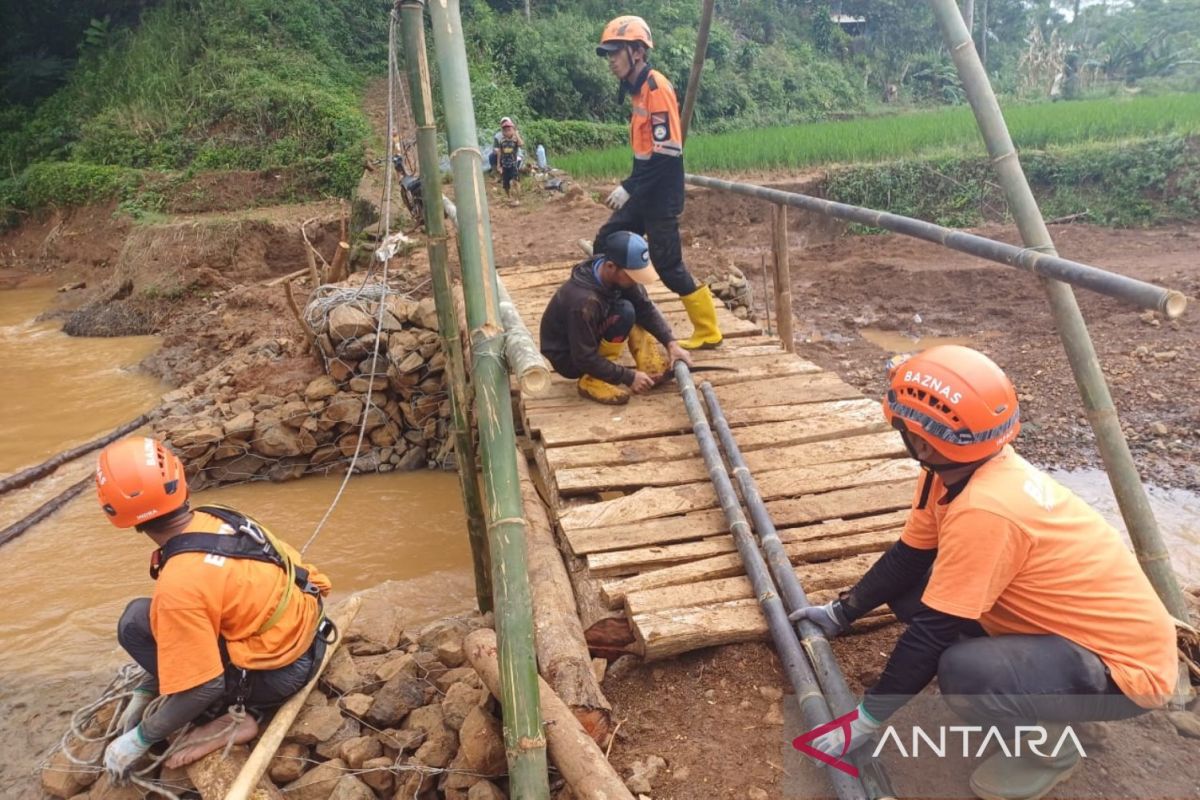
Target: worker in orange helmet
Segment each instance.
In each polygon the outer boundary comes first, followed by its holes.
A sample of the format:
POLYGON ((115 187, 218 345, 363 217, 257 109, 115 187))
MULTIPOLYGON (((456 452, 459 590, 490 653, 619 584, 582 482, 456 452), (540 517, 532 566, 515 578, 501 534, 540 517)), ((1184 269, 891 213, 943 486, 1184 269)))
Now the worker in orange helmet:
POLYGON ((679 295, 693 325, 693 335, 679 342, 684 349, 713 348, 722 343, 713 296, 707 285, 698 285, 684 263, 679 231, 679 218, 684 206, 683 138, 677 97, 670 81, 647 63, 648 52, 653 46, 650 29, 640 16, 620 16, 607 23, 595 53, 608 59, 609 69, 620 82, 622 99, 627 91, 632 99, 630 131, 633 160, 633 171, 605 200, 614 213, 595 235, 593 252, 601 252, 609 236, 617 230, 631 231, 648 238, 651 259, 664 285, 679 295))
POLYGON ((137 436, 113 443, 100 452, 95 479, 99 502, 110 523, 119 528, 133 528, 147 535, 157 546, 149 569, 156 582, 153 597, 132 600, 119 620, 117 634, 120 645, 146 673, 118 719, 122 734, 107 745, 103 765, 114 780, 124 780, 153 745, 193 722, 207 722, 175 741, 167 766, 183 766, 233 742, 246 742, 258 734, 257 714, 278 705, 304 686, 315 672, 336 632, 324 616, 322 599, 332 588, 328 578, 311 565, 301 564, 299 554, 249 517, 221 506, 190 507, 183 465, 159 440, 137 436))
POLYGON ((1021 736, 1020 726, 1039 726, 1046 732, 1048 757, 1029 747, 998 750, 975 769, 969 785, 980 798, 1015 800, 1041 797, 1080 764, 1080 750, 1070 744, 1058 748, 1069 722, 1124 719, 1166 704, 1178 677, 1175 624, 1133 556, 1114 529, 1090 506, 1018 455, 1011 445, 1021 428, 1018 401, 1012 382, 996 364, 974 349, 955 345, 930 348, 892 368, 882 412, 923 469, 902 535, 853 588, 829 604, 793 611, 793 620, 808 619, 830 637, 845 631, 855 620, 886 602, 908 626, 896 645, 878 682, 868 690, 851 725, 816 737, 811 746, 834 757, 864 745, 896 710, 935 678, 951 709, 970 720, 1021 736))

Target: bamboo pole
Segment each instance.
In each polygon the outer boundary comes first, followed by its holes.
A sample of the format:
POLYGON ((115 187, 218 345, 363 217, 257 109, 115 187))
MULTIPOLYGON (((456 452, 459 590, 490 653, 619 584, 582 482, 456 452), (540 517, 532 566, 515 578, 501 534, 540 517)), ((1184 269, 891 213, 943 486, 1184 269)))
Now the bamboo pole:
MULTIPOLYGON (((791 563, 791 558, 781 540, 755 480, 749 470, 711 384, 706 381, 701 385, 701 392, 727 459, 732 467, 742 497, 748 509, 771 574, 780 590, 786 609, 790 613, 809 606, 809 601, 791 563)), ((831 646, 819 627, 805 619, 797 625, 798 632, 832 712, 840 716, 852 710, 857 704, 856 697, 850 690, 839 667, 831 646)), ((893 796, 894 792, 881 762, 863 755, 857 759, 864 787, 871 797, 893 796)))
POLYGON ((344 636, 349 630, 362 604, 362 598, 356 595, 349 598, 330 614, 339 633, 339 640, 327 648, 316 674, 294 695, 281 706, 260 738, 227 794, 224 800, 246 800, 269 766, 271 760, 325 669, 344 636))
MULTIPOLYGON (((1178 620, 1188 621, 1188 609, 1123 432, 1088 330, 1070 285, 1054 280, 1043 280, 1055 322, 1073 373, 1106 470, 1140 564, 1168 611, 1178 620)), ((953 0, 930 0, 937 21, 956 65, 998 177, 1027 249, 1053 257, 1058 255, 1024 173, 1003 116, 971 38, 953 0)))
POLYGON ((504 358, 504 331, 500 316, 500 298, 491 250, 491 233, 458 0, 435 0, 430 5, 438 67, 442 85, 452 172, 459 209, 458 237, 472 357, 472 371, 481 448, 501 673, 500 691, 511 794, 524 800, 546 800, 549 796, 545 734, 542 727, 525 540, 525 524, 517 474, 515 433, 508 372, 504 358))
POLYGON ((440 182, 432 178, 440 174, 437 151, 437 137, 423 21, 423 3, 410 0, 399 5, 413 117, 417 130, 419 173, 428 178, 422 181, 422 189, 428 252, 442 349, 447 359, 446 367, 450 386, 451 415, 460 488, 462 492, 473 559, 477 605, 482 613, 493 609, 486 527, 476 469, 476 454, 470 420, 470 394, 460 334, 461 324, 453 295, 447 256, 447 237, 444 223, 440 182))
POLYGON ((698 92, 702 70, 706 54, 715 0, 704 0, 701 18, 697 34, 697 43, 688 80, 683 108, 681 114, 681 139, 686 141, 698 92))
POLYGON ((792 297, 787 230, 787 205, 775 204, 773 208, 773 230, 774 272, 776 303, 777 330, 785 351, 795 353, 795 345, 793 328, 792 297))
POLYGON ((133 431, 149 422, 156 409, 125 423, 109 433, 79 446, 63 451, 38 465, 20 471, 0 480, 0 495, 22 487, 57 470, 62 465, 108 444, 116 439, 133 431))
MULTIPOLYGON (((571 790, 572 796, 586 800, 633 800, 633 796, 597 744, 586 732, 572 713, 570 708, 545 681, 539 681, 541 713, 546 718, 550 753, 563 778, 571 790)), ((496 656, 496 636, 490 629, 479 629, 468 635, 464 642, 469 662, 492 694, 497 695, 500 682, 499 667, 496 656)), ((524 796, 513 792, 514 800, 524 796)))
MULTIPOLYGON (((794 689, 805 724, 811 729, 829 722, 833 719, 824 694, 791 626, 784 606, 738 502, 736 493, 723 463, 688 367, 683 361, 675 361, 674 372, 692 427, 726 520, 760 605, 785 672, 794 689)), ((860 780, 829 766, 827 774, 839 799, 857 798, 864 800, 868 796, 860 780)))
POLYGON ((1143 308, 1158 310, 1171 320, 1180 316, 1186 307, 1187 299, 1182 293, 1122 275, 1039 251, 1030 247, 1020 247, 888 212, 849 205, 807 195, 703 176, 687 174, 684 182, 694 186, 721 190, 787 205, 823 215, 884 229, 938 244, 954 250, 1085 288, 1143 308))
MULTIPOLYGON (((497 276, 500 303, 499 310, 505 331, 504 350, 506 358, 513 372, 518 376, 522 392, 529 396, 539 396, 548 391, 551 385, 550 370, 531 334, 519 314, 501 279, 497 276)), ((448 198, 443 195, 442 199, 447 215, 457 227, 457 206, 448 198)))

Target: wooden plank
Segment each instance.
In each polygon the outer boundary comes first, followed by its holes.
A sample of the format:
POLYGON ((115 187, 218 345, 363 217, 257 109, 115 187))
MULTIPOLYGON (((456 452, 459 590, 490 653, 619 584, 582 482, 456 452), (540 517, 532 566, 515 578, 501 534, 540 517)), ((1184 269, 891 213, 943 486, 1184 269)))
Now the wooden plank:
MULTIPOLYGON (((699 539, 729 533, 721 510, 711 510, 658 520, 650 526, 642 520, 615 525, 573 529, 562 527, 571 551, 577 555, 699 539)), ((767 509, 777 527, 781 529, 825 520, 883 513, 910 507, 914 489, 913 480, 904 480, 876 486, 855 486, 808 497, 767 502, 767 509)))
MULTIPOLYGON (((674 608, 707 605, 755 597, 749 577, 741 576, 628 593, 625 599, 626 613, 630 616, 674 608)), ((804 564, 795 568, 795 573, 811 604, 818 601, 819 592, 842 589, 853 585, 877 561, 877 554, 862 554, 821 564, 804 564)))
MULTIPOLYGON (((639 615, 631 620, 634 634, 637 638, 636 648, 646 661, 663 659, 701 648, 750 641, 766 641, 769 636, 767 624, 757 601, 738 600, 714 606, 672 609, 639 615)), ((857 621, 853 630, 873 629, 894 621, 894 616, 884 611, 876 611, 857 621)))
MULTIPOLYGON (((780 355, 757 356, 747 356, 724 359, 697 359, 697 363, 715 366, 731 366, 731 370, 697 371, 692 374, 697 382, 708 381, 715 387, 765 378, 821 373, 820 368, 810 363, 780 355)), ((553 375, 550 387, 538 395, 528 397, 524 400, 527 413, 566 406, 577 407, 585 402, 579 397, 576 386, 576 380, 553 375)), ((635 366, 632 358, 626 355, 617 362, 630 367, 635 366)))
MULTIPOLYGON (((736 602, 756 601, 750 581, 745 575, 659 590, 638 593, 626 597, 626 612, 630 617, 675 609, 712 606, 736 602), (647 597, 655 598, 659 595, 667 598, 667 592, 672 592, 671 599, 682 601, 674 605, 644 604, 643 599, 647 597), (635 615, 628 610, 634 607, 639 609, 635 615)), ((851 584, 845 583, 828 589, 815 589, 805 594, 811 604, 822 604, 838 597, 838 591, 847 589, 851 584)))
MULTIPOLYGON (((677 486, 645 488, 621 497, 572 509, 559 517, 562 529, 568 533, 579 529, 626 524, 716 507, 718 503, 711 483, 704 482, 677 486)), ((765 500, 827 492, 853 485, 860 487, 914 478, 920 471, 915 461, 895 459, 882 459, 845 462, 775 471, 760 475, 757 480, 761 496, 765 500)))
MULTIPOLYGON (((866 399, 825 403, 821 413, 799 419, 755 424, 736 429, 734 435, 740 449, 745 453, 764 448, 786 446, 867 434, 890 430, 879 410, 879 403, 866 399)), ((694 434, 681 435, 615 442, 602 442, 545 449, 546 462, 554 469, 610 464, 630 464, 651 461, 668 461, 699 456, 700 450, 694 434)))
MULTIPOLYGON (((722 535, 698 541, 587 554, 587 563, 590 574, 597 577, 630 574, 737 551, 731 535, 722 535)), ((902 526, 908 515, 908 509, 847 520, 836 519, 796 528, 787 528, 777 531, 782 542, 800 541, 815 538, 834 537, 902 526)))
MULTIPOLYGON (((731 553, 655 570, 628 577, 600 581, 601 600, 610 608, 615 608, 622 604, 626 595, 631 592, 733 576, 744 573, 744 567, 740 553, 731 553)), ((792 563, 824 561, 865 553, 881 552, 898 540, 899 529, 860 533, 829 539, 793 542, 783 545, 792 563)))
MULTIPOLYGON (((746 466, 759 481, 779 469, 791 469, 790 464, 811 465, 882 458, 895 458, 904 456, 906 452, 899 434, 894 430, 865 436, 753 451, 744 454, 746 466)), ((559 469, 553 472, 558 490, 563 495, 600 491, 629 490, 644 486, 667 486, 708 480, 708 471, 701 459, 694 458, 657 464, 651 469, 614 469, 610 466, 603 466, 559 469)))
MULTIPOLYGON (((565 409, 531 410, 524 416, 527 430, 539 434, 548 447, 575 444, 631 439, 689 431, 691 427, 685 408, 671 387, 662 387, 650 394, 634 398, 629 405, 615 407, 598 404, 586 404, 565 409)), ((803 409, 804 405, 862 398, 857 391, 829 372, 807 375, 797 375, 720 387, 719 401, 729 418, 739 409, 774 406, 803 409)), ((819 411, 794 410, 777 415, 775 419, 796 419, 819 411)), ((739 424, 730 419, 731 426, 739 424)))

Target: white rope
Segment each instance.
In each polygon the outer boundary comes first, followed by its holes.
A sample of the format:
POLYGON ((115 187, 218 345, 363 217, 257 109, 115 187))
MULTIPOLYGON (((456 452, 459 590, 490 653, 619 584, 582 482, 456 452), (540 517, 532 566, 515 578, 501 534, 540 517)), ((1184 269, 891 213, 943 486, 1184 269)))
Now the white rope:
MULTIPOLYGON (((376 373, 372 372, 372 378, 368 384, 355 450, 342 481, 329 507, 300 551, 303 556, 321 531, 341 499, 357 464, 365 434, 370 411, 373 407, 374 377, 376 373)), ((381 282, 368 289, 366 278, 354 296, 360 297, 369 292, 377 295, 378 310, 373 348, 370 361, 372 365, 378 364, 379 347, 386 308, 385 300, 389 292, 388 281, 388 263, 391 258, 383 258, 381 282)), ((394 129, 395 100, 394 83, 390 76, 395 72, 396 56, 396 14, 394 10, 389 14, 389 72, 387 128, 386 142, 389 149, 394 129)), ((390 234, 392 183, 393 171, 389 158, 385 163, 385 187, 382 224, 384 242, 390 234)), ((325 302, 322 298, 315 302, 325 302)))

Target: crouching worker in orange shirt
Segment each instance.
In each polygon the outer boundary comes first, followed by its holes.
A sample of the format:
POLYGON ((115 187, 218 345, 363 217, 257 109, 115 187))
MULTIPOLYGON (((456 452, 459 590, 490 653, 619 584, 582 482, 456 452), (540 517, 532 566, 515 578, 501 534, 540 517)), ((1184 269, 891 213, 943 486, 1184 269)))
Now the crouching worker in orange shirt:
MULTIPOLYGON (((876 685, 868 690, 849 729, 849 751, 869 743, 890 715, 937 676, 939 688, 956 714, 1005 734, 1022 733, 1016 726, 1042 726, 1050 757, 1010 744, 980 763, 969 782, 977 797, 1009 800, 1040 798, 1081 763, 1077 747, 1057 747, 1067 723, 1128 718, 1165 704, 1178 679, 1176 637, 1172 619, 1118 533, 1090 506, 1019 456, 1010 445, 1020 429, 1017 395, 1005 372, 980 352, 960 346, 940 346, 924 351, 893 368, 883 406, 884 416, 900 433, 912 457, 924 468, 902 536, 851 590, 829 604, 793 612, 793 619, 807 618, 830 636, 843 632, 856 619, 886 602, 907 626, 876 685)), ((811 746, 837 758, 843 753, 847 731, 840 728, 818 737, 811 746)))
POLYGON ((133 528, 147 535, 158 547, 151 560, 151 576, 157 580, 152 598, 133 599, 120 618, 117 635, 120 644, 148 675, 136 689, 120 720, 124 733, 109 744, 104 755, 105 770, 115 779, 123 779, 154 744, 164 740, 190 722, 208 722, 176 741, 167 765, 175 767, 191 763, 232 741, 247 742, 258 734, 256 715, 279 705, 305 685, 317 668, 335 632, 323 615, 322 599, 332 587, 327 577, 311 566, 301 564, 299 554, 250 519, 233 510, 215 506, 189 507, 186 481, 181 461, 157 440, 139 437, 122 440, 105 448, 99 456, 96 484, 99 501, 110 522, 118 528, 133 528))

